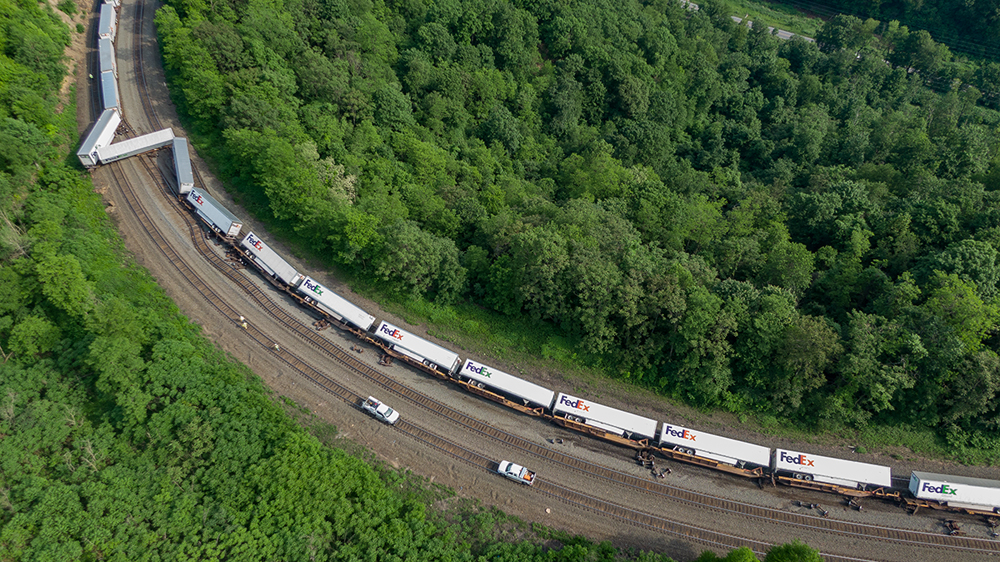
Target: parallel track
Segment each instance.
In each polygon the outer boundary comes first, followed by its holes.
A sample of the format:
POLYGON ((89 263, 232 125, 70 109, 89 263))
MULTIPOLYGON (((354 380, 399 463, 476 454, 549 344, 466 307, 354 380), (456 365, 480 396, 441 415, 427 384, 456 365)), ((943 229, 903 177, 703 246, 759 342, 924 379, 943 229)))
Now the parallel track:
MULTIPOLYGON (((192 240, 200 253, 218 270, 223 273, 273 318, 342 365, 388 390, 463 426, 472 431, 575 470, 612 481, 681 503, 707 507, 723 512, 843 535, 977 552, 999 553, 1000 545, 992 541, 882 527, 807 516, 738 502, 665 485, 612 470, 545 448, 470 417, 405 386, 360 361, 291 316, 255 284, 218 256, 206 241, 202 227, 173 197, 165 183, 146 157, 139 157, 147 171, 186 221, 192 240)), ((751 545, 755 551, 766 551, 770 544, 686 525, 633 510, 540 480, 536 485, 537 490, 563 501, 637 525, 676 534, 706 545, 728 547, 751 545)), ((111 166, 129 207, 164 256, 213 307, 237 326, 239 314, 216 294, 170 246, 139 202, 120 163, 111 166)), ((488 470, 496 468, 493 460, 404 421, 396 424, 397 429, 466 463, 488 470)), ((357 408, 362 398, 321 373, 283 347, 276 355, 290 367, 328 392, 357 408)), ((135 45, 136 72, 144 111, 155 126, 159 128, 159 122, 148 96, 142 62, 142 31, 143 1, 136 2, 135 45)), ((249 325, 247 335, 265 349, 271 349, 274 341, 266 334, 249 325)), ((852 559, 827 555, 827 559, 852 559)))

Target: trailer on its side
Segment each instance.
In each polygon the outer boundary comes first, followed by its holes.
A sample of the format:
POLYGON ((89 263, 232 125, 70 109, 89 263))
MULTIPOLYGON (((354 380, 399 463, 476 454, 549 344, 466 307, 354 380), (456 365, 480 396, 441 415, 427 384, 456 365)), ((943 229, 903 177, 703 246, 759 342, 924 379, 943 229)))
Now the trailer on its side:
POLYGON ((121 122, 121 117, 117 111, 111 110, 104 110, 90 131, 84 139, 77 153, 82 165, 87 168, 92 168, 100 165, 98 150, 112 142, 116 131, 121 122))

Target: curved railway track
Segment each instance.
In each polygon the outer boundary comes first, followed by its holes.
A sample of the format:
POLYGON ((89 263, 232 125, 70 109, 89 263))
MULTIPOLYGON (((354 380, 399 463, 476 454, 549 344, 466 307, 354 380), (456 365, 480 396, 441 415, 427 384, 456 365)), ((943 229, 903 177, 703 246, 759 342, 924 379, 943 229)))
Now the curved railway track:
MULTIPOLYGON (((191 239, 202 256, 242 290, 275 320, 342 365, 376 384, 472 431, 565 467, 680 503, 705 507, 727 513, 846 536, 991 554, 1000 553, 1000 544, 990 541, 861 524, 803 515, 744 503, 657 483, 590 463, 543 447, 466 415, 403 385, 357 359, 294 318, 255 284, 217 254, 206 241, 203 228, 175 198, 159 173, 146 157, 139 156, 144 168, 186 222, 191 239)), ((540 492, 568 503, 636 525, 675 534, 708 546, 729 548, 747 545, 759 552, 766 551, 768 543, 688 525, 627 508, 540 479, 535 487, 540 492)), ((131 211, 165 257, 211 305, 237 327, 239 314, 204 282, 170 245, 140 203, 120 163, 109 166, 131 211)), ((326 391, 358 409, 362 398, 325 375, 286 349, 273 351, 273 339, 251 325, 245 333, 264 349, 268 349, 291 368, 326 391)), ((494 460, 405 421, 396 424, 397 429, 468 464, 490 471, 495 468, 494 460)), ((160 122, 149 99, 143 65, 142 33, 144 1, 137 0, 133 55, 143 110, 150 122, 159 128, 160 122)), ((824 555, 829 559, 854 560, 834 555, 824 555)))

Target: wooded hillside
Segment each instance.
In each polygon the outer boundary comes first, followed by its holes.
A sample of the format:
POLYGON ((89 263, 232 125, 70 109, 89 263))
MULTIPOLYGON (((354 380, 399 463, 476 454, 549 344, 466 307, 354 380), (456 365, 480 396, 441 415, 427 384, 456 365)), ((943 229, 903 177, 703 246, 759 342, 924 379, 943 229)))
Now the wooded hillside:
POLYGON ((313 249, 401 293, 450 302, 467 298, 511 317, 527 316, 553 323, 579 342, 579 351, 612 375, 658 389, 698 405, 772 414, 822 427, 863 426, 875 420, 937 429, 957 447, 984 447, 1000 424, 995 396, 1000 384, 996 339, 1000 188, 997 134, 1000 114, 984 106, 980 91, 960 79, 943 95, 924 86, 946 51, 905 29, 876 37, 873 24, 842 16, 826 26, 815 44, 798 39, 786 42, 737 25, 710 3, 695 13, 672 1, 555 0, 388 2, 364 0, 174 0, 156 16, 174 97, 201 136, 199 148, 208 154, 251 210, 295 231, 313 249), (903 49, 914 36, 926 49, 903 49))

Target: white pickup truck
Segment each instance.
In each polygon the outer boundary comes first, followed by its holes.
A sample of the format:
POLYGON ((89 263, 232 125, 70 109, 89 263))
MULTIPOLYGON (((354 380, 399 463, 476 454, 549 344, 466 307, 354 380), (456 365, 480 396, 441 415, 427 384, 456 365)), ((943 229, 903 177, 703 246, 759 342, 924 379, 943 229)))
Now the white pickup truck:
POLYGON ((399 413, 373 397, 369 396, 362 405, 363 409, 371 414, 377 419, 393 426, 399 418, 399 413))
POLYGON ((535 477, 535 472, 529 470, 522 466, 516 464, 512 462, 503 460, 499 464, 497 472, 509 479, 528 485, 533 485, 535 477))

